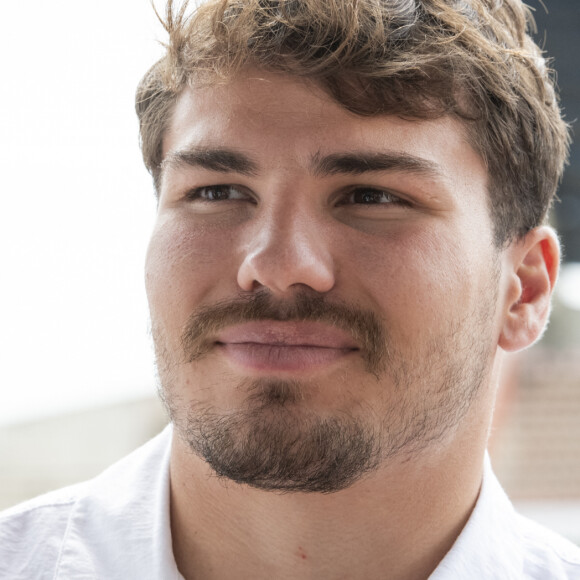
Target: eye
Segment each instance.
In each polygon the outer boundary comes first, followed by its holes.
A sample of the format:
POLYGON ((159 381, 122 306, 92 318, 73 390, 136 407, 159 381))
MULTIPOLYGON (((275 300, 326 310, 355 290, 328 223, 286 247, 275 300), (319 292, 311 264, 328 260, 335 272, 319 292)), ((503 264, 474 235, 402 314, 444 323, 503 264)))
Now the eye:
POLYGON ((399 205, 410 206, 411 204, 405 200, 390 192, 385 190, 368 187, 361 187, 349 191, 343 198, 340 203, 340 205, 352 204, 365 205, 399 205))
POLYGON ((187 193, 187 198, 190 200, 196 200, 208 202, 213 202, 239 200, 250 200, 252 196, 241 187, 233 185, 210 185, 196 188, 187 193))

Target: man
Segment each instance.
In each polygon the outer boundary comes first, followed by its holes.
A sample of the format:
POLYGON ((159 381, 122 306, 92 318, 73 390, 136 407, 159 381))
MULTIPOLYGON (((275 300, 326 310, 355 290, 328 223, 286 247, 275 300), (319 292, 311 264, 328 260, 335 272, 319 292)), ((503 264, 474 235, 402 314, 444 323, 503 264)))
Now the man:
POLYGON ((168 3, 165 25, 169 35, 166 56, 149 71, 137 89, 144 161, 154 177, 159 213, 147 256, 146 279, 161 392, 173 426, 94 480, 29 502, 6 512, 0 521, 0 576, 10 578, 363 579, 580 578, 580 552, 575 546, 515 514, 493 475, 485 451, 503 352, 527 348, 545 327, 559 262, 558 238, 544 222, 566 159, 568 136, 541 53, 525 33, 527 12, 519 0, 358 0, 212 0, 191 14, 168 3))

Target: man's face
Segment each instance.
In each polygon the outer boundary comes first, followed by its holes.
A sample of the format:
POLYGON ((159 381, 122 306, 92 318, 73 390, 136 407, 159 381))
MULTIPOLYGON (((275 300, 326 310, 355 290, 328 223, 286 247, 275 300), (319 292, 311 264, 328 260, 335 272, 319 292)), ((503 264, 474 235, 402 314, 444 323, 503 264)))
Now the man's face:
POLYGON ((172 415, 178 435, 220 475, 266 489, 335 491, 395 458, 408 458, 452 438, 487 386, 501 324, 497 306, 501 256, 493 246, 484 164, 467 142, 461 124, 449 118, 415 122, 387 116, 364 118, 348 113, 316 87, 290 77, 255 72, 225 85, 185 90, 179 98, 164 143, 164 160, 157 221, 147 257, 146 279, 162 393, 172 415))

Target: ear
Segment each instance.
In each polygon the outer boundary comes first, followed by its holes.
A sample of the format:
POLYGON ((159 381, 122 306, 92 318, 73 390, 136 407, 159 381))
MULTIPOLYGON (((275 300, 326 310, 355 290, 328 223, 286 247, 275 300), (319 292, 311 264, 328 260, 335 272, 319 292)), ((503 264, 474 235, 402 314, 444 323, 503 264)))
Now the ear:
POLYGON ((541 226, 528 233, 524 238, 513 243, 506 251, 508 261, 511 272, 506 295, 505 312, 502 329, 498 344, 504 351, 515 351, 523 349, 531 345, 542 335, 549 317, 552 292, 558 275, 560 256, 560 248, 557 236, 552 229, 546 226, 541 226))

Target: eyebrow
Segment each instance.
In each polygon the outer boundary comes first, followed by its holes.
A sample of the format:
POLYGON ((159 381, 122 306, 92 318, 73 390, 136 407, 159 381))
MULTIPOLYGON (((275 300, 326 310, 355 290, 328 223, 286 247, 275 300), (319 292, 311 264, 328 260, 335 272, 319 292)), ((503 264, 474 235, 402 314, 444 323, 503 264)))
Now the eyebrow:
POLYGON ((189 147, 186 149, 170 152, 161 163, 161 173, 168 167, 177 168, 184 166, 198 167, 213 171, 225 173, 228 172, 235 172, 250 176, 258 174, 258 165, 243 153, 227 148, 189 147))
MULTIPOLYGON (((429 160, 406 153, 394 152, 364 152, 356 152, 334 153, 322 156, 319 151, 311 158, 311 172, 318 177, 323 177, 342 174, 347 175, 361 175, 368 172, 387 171, 395 171, 441 178, 442 174, 437 164, 429 160)), ((170 152, 160 165, 162 174, 167 167, 176 168, 183 166, 199 167, 212 171, 223 173, 233 172, 255 177, 259 172, 259 164, 244 153, 232 149, 221 147, 213 147, 195 146, 170 152)))
POLYGON ((340 174, 359 175, 369 172, 380 171, 398 171, 436 177, 442 177, 441 172, 437 164, 426 159, 405 153, 387 152, 358 152, 354 153, 337 153, 324 156, 317 154, 313 157, 312 163, 314 174, 321 177, 340 174))

